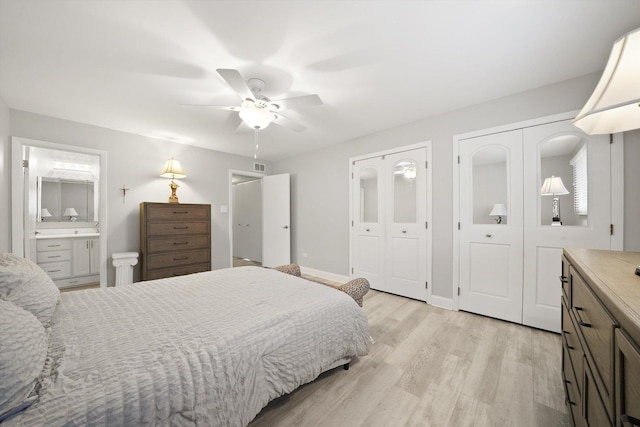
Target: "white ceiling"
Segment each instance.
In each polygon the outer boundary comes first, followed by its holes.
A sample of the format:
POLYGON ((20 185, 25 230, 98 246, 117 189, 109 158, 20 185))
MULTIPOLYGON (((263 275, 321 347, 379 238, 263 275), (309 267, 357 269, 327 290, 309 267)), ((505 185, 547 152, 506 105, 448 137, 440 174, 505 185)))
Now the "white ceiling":
POLYGON ((264 94, 272 99, 317 93, 325 104, 297 110, 286 115, 308 128, 299 133, 272 124, 260 134, 260 158, 273 161, 492 99, 602 70, 615 39, 640 25, 640 3, 636 0, 311 1, 97 0, 0 0, 0 96, 12 108, 247 156, 253 155, 253 134, 233 132, 238 124, 237 113, 223 110, 186 110, 180 104, 236 104, 240 100, 214 70, 218 68, 236 68, 245 78, 258 77, 266 82, 264 94))

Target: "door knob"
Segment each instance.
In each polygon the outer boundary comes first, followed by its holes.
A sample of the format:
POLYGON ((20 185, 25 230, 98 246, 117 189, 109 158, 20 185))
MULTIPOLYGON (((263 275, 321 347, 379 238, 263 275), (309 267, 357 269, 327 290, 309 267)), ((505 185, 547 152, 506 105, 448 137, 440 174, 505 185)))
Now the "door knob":
POLYGON ((290 227, 288 225, 284 225, 283 227, 282 225, 282 228, 287 229, 290 227))
POLYGON ((371 230, 367 228, 366 231, 369 232, 371 230))
POLYGON ((488 238, 491 238, 492 236, 492 234, 486 234, 487 239, 488 238))
POLYGON ((402 233, 406 233, 407 231, 406 230, 402 230, 402 233))

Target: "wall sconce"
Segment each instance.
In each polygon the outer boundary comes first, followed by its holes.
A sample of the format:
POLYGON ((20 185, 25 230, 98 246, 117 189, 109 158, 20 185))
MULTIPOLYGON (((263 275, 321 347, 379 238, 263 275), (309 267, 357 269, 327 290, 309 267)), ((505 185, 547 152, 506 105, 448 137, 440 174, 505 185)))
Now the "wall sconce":
POLYGON ((72 207, 70 208, 66 208, 63 214, 63 217, 69 217, 69 221, 76 221, 77 219, 76 217, 79 215, 77 211, 72 207))
POLYGON ((179 186, 175 183, 174 179, 182 179, 186 177, 186 175, 182 167, 178 161, 172 158, 167 161, 167 162, 163 171, 160 176, 164 178, 170 178, 171 180, 170 186, 171 190, 171 194, 168 200, 168 203, 179 203, 179 200, 176 194, 176 191, 179 186))
POLYGON ((553 196, 552 215, 552 226, 561 226, 562 224, 560 216, 560 205, 558 195, 565 195, 570 193, 565 187, 560 177, 551 176, 551 177, 545 179, 541 189, 541 196, 553 196))
POLYGON ((502 216, 507 216, 507 210, 505 205, 500 203, 498 204, 494 204, 492 210, 489 215, 497 218, 494 218, 497 224, 501 224, 502 222, 502 216))

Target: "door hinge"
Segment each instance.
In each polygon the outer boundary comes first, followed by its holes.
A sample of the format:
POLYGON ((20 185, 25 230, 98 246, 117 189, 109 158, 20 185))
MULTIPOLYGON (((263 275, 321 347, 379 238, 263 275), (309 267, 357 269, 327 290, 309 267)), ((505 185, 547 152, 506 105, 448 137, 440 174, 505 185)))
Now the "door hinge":
POLYGON ((354 222, 352 219, 351 224, 352 228, 354 226, 354 222))
POLYGON ((610 224, 610 235, 613 236, 614 232, 614 225, 612 224, 610 224))
POLYGON ((354 271, 354 268, 351 268, 351 272, 353 275, 354 271))
POLYGON ((608 135, 610 136, 610 138, 609 143, 612 144, 613 144, 613 134, 608 135))
POLYGON ((425 222, 425 228, 428 229, 428 222, 425 222))
POLYGON ((462 223, 458 222, 458 230, 462 229, 461 228, 461 224, 462 223))
POLYGON ((22 163, 22 167, 24 168, 28 168, 29 166, 29 160, 23 160, 22 163))
POLYGON ((460 287, 458 287, 457 290, 457 294, 459 297, 460 293, 460 287))
POLYGON ((428 289, 428 281, 425 281, 425 289, 428 289))
POLYGON ((428 168, 428 161, 425 161, 425 168, 428 168))
POLYGON ((460 164, 460 157, 458 154, 457 159, 457 163, 460 164))
POLYGON ((352 175, 351 173, 352 176, 352 180, 354 178, 354 174, 352 171, 352 175))

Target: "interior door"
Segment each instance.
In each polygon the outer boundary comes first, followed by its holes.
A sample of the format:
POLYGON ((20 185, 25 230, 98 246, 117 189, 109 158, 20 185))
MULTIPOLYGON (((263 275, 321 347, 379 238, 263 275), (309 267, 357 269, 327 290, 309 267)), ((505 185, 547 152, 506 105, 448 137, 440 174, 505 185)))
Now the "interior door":
POLYGON ((386 236, 385 243, 386 255, 386 287, 389 292, 415 299, 426 301, 426 226, 426 147, 385 156, 384 165, 384 173, 386 184, 386 236))
POLYGON ((522 196, 522 129, 460 141, 460 272, 459 309, 520 323, 522 318, 523 209, 522 196), (504 216, 492 216, 493 206, 504 204, 508 213, 504 216))
POLYGON ((384 251, 385 236, 384 231, 385 211, 383 207, 384 193, 383 180, 381 176, 383 161, 380 157, 355 162, 352 169, 353 174, 352 185, 352 243, 353 253, 352 260, 354 277, 362 277, 368 280, 372 289, 386 290, 384 276, 385 272, 384 251))
POLYGON ((608 135, 589 136, 573 126, 569 120, 524 129, 524 254, 523 324, 560 333, 561 321, 561 285, 558 278, 561 270, 562 247, 578 247, 598 249, 610 249, 610 208, 611 204, 610 181, 610 146, 608 135), (562 225, 552 225, 552 205, 554 196, 541 196, 541 188, 545 179, 552 176, 560 177, 569 194, 557 195, 562 225), (578 161, 584 162, 586 180, 573 183, 578 161), (585 194, 586 200, 575 200, 585 194))
POLYGON ((262 177, 263 234, 262 251, 262 265, 265 267, 272 267, 289 264, 291 259, 290 196, 290 174, 280 174, 262 177))

